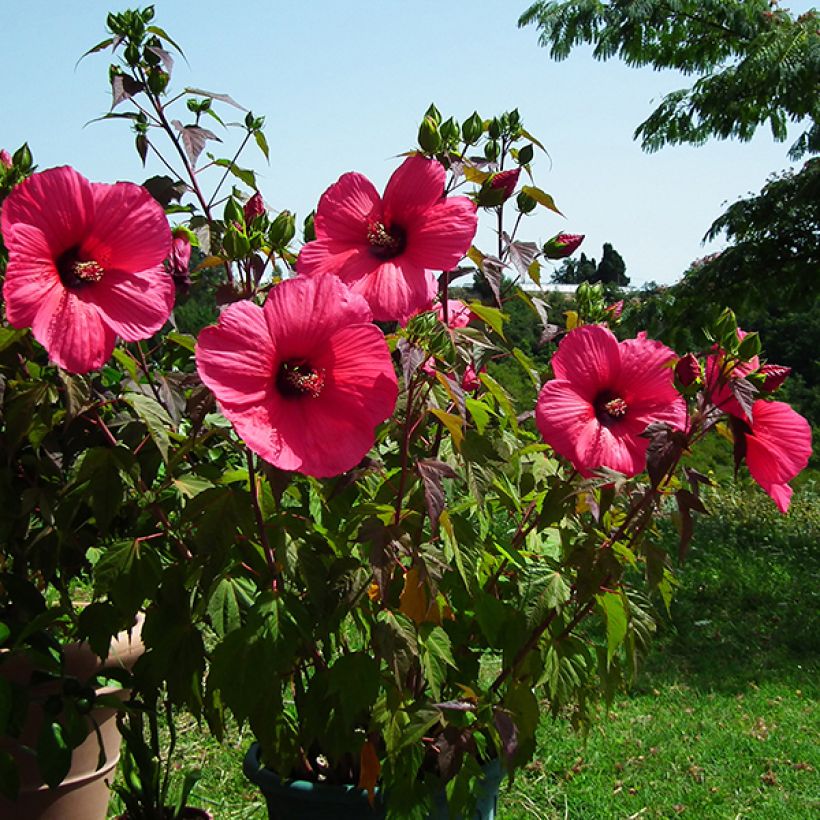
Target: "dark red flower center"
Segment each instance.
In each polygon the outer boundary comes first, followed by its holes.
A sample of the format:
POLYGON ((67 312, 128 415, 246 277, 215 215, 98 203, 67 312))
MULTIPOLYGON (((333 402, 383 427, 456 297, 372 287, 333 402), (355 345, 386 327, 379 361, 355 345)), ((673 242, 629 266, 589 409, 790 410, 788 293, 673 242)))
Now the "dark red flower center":
POLYGON ((78 259, 76 249, 72 249, 61 256, 57 261, 57 269, 63 284, 69 288, 77 288, 101 281, 105 273, 103 266, 94 260, 88 260, 78 259))
POLYGON ((372 221, 368 223, 367 238, 370 248, 370 252, 379 259, 390 259, 402 253, 405 248, 406 240, 404 231, 398 226, 393 225, 388 229, 382 222, 372 221))
POLYGON ((276 385, 280 393, 286 397, 293 398, 307 396, 314 398, 318 398, 322 391, 325 383, 325 370, 321 368, 316 368, 303 360, 292 360, 281 363, 276 378, 276 385))
POLYGON ((628 414, 628 406, 624 398, 608 393, 599 397, 595 403, 596 416, 600 422, 606 423, 623 419, 628 414))

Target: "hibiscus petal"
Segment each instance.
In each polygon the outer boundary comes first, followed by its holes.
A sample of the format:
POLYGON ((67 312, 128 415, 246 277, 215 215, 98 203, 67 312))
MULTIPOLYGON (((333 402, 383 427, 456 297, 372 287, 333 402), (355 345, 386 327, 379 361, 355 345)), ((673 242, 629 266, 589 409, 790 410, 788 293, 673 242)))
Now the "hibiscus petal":
POLYGON ((316 360, 317 365, 325 368, 328 375, 327 381, 321 395, 323 403, 328 403, 339 416, 347 416, 366 428, 373 428, 391 415, 394 409, 398 390, 397 380, 391 357, 382 330, 372 325, 353 325, 340 330, 330 338, 321 358, 316 360))
POLYGON ((414 220, 420 212, 425 212, 442 199, 447 172, 439 162, 416 155, 407 158, 392 175, 386 187, 383 199, 384 217, 388 226, 397 224, 406 229, 408 222, 414 220))
POLYGON ((382 262, 374 272, 350 284, 352 290, 365 298, 373 311, 373 318, 378 321, 397 321, 403 324, 414 314, 431 308, 433 299, 437 292, 437 281, 434 275, 403 258, 382 262))
POLYGON ((280 406, 284 401, 272 389, 262 402, 241 407, 223 407, 223 412, 233 425, 236 432, 252 451, 280 469, 290 471, 300 470, 302 459, 294 452, 279 429, 283 416, 280 406))
POLYGON ((419 214, 404 226, 406 233, 406 246, 405 257, 424 268, 442 270, 452 268, 462 259, 471 245, 475 235, 478 223, 475 203, 465 197, 453 197, 441 201, 427 210, 419 214))
POLYGON ((328 239, 365 246, 367 242, 367 224, 369 219, 379 219, 381 215, 381 200, 373 184, 360 173, 351 172, 342 175, 338 181, 329 187, 321 197, 317 210, 314 222, 317 240, 328 239))
POLYGON ((223 405, 238 408, 258 405, 270 400, 273 390, 276 361, 274 348, 262 308, 248 301, 230 304, 221 312, 218 325, 205 328, 199 334, 195 354, 197 369, 204 383, 211 389, 218 400, 223 405))
POLYGON ((38 314, 32 326, 33 335, 46 349, 50 358, 65 370, 78 374, 86 373, 100 367, 111 357, 116 340, 115 333, 104 322, 96 306, 84 302, 71 291, 54 289, 38 314))
POLYGON ((11 237, 4 237, 10 252, 3 288, 6 315, 10 324, 17 328, 31 327, 37 315, 56 293, 58 301, 64 289, 56 269, 46 237, 40 229, 28 224, 17 224, 11 237))
POLYGON ((94 218, 89 234, 82 243, 80 252, 83 257, 98 262, 106 270, 113 269, 129 272, 148 270, 161 264, 171 252, 172 236, 164 210, 143 187, 128 182, 119 182, 113 185, 95 183, 91 185, 95 206, 94 218))
POLYGON ((775 501, 782 512, 786 512, 791 494, 790 488, 784 488, 785 483, 795 477, 807 464, 811 454, 811 431, 807 420, 783 402, 770 402, 759 400, 752 405, 752 432, 746 435, 746 461, 752 477, 775 501))
POLYGON ((307 276, 331 274, 338 276, 345 282, 351 282, 373 272, 381 262, 366 248, 335 240, 324 239, 314 241, 303 246, 297 260, 297 274, 307 276))
POLYGON ((14 243, 14 229, 16 225, 27 224, 37 227, 43 232, 52 254, 55 259, 67 250, 79 244, 86 234, 93 218, 94 208, 91 184, 72 168, 65 166, 34 174, 15 187, 3 203, 0 227, 7 248, 12 252, 14 243))
POLYGON ((284 281, 270 292, 264 307, 264 312, 270 335, 280 361, 292 358, 311 357, 323 348, 330 336, 340 328, 353 324, 368 324, 371 320, 371 312, 364 298, 353 293, 337 276, 328 275, 316 277, 300 277, 284 281))
POLYGON ((151 269, 129 273, 119 270, 110 270, 105 273, 101 281, 78 291, 78 295, 85 301, 97 305, 109 326, 126 341, 136 341, 148 338, 161 329, 168 319, 174 306, 175 288, 172 276, 161 265, 151 269))
POLYGON ((645 338, 623 340, 619 345, 621 364, 620 373, 613 391, 627 402, 629 415, 645 418, 644 428, 653 421, 666 422, 679 429, 685 429, 687 422, 686 403, 674 386, 674 373, 669 364, 677 359, 677 354, 661 342, 645 338))
POLYGON ((571 381, 574 389, 590 403, 603 391, 612 388, 620 370, 620 358, 618 342, 610 330, 601 326, 589 325, 571 331, 561 342, 552 360, 553 369, 556 379, 571 381))
POLYGON ((645 453, 648 446, 648 441, 637 438, 624 425, 618 424, 608 427, 597 422, 596 425, 589 425, 580 431, 576 445, 576 455, 580 471, 584 475, 588 475, 597 468, 605 467, 631 477, 643 471, 645 464, 645 453))
POLYGON ((587 428, 600 426, 596 419, 592 405, 580 395, 568 381, 553 380, 544 385, 538 397, 536 408, 536 423, 545 442, 561 455, 573 462, 576 468, 585 470, 594 469, 597 465, 590 467, 579 462, 576 449, 577 440, 587 428))

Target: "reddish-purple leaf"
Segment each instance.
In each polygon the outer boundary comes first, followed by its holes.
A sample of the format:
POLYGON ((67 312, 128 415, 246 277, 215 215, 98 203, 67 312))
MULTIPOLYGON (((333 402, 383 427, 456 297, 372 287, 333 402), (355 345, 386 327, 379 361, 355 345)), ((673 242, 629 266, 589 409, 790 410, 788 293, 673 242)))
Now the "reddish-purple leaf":
POLYGON ((433 532, 437 531, 440 516, 445 507, 445 496, 442 482, 442 478, 456 478, 458 474, 447 464, 438 460, 428 459, 422 459, 417 462, 417 470, 423 482, 425 501, 433 532))
POLYGON ((173 120, 171 124, 176 128, 179 133, 186 153, 192 165, 195 165, 197 160, 204 148, 207 141, 212 140, 221 142, 220 138, 212 132, 200 126, 194 125, 184 125, 178 120, 173 120))
POLYGON ((749 422, 752 422, 752 406, 757 397, 758 391, 754 384, 745 378, 730 378, 728 381, 728 386, 734 397, 737 401, 749 422))
POLYGON ((126 74, 116 74, 111 78, 112 94, 112 109, 116 107, 122 101, 130 98, 140 92, 144 90, 145 85, 126 74))

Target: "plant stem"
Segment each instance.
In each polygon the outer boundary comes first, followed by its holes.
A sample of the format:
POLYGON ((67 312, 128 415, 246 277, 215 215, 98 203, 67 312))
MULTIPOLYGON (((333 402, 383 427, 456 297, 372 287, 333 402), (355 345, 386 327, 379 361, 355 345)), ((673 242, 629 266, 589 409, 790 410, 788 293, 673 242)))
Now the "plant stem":
POLYGON ((276 568, 276 561, 266 533, 262 512, 258 497, 257 476, 254 464, 253 456, 250 449, 246 448, 246 457, 248 468, 251 499, 260 540, 271 575, 271 588, 275 591, 282 591, 282 579, 276 568))

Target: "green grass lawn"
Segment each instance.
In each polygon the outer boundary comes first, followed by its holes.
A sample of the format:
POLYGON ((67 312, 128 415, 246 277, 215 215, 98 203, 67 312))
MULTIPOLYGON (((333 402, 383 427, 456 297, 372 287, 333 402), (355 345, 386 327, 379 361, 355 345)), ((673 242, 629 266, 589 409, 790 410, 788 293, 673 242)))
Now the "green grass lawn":
MULTIPOLYGON (((572 732, 565 723, 545 718, 540 729, 537 757, 501 797, 500 820, 531 820, 619 818, 704 818, 798 820, 820 816, 820 720, 817 712, 820 635, 817 618, 820 601, 820 507, 811 486, 795 497, 791 514, 783 519, 760 491, 728 493, 721 500, 722 512, 700 521, 670 617, 662 622, 657 641, 632 692, 616 700, 584 740, 572 732)), ((252 738, 245 732, 220 747, 192 722, 180 732, 180 759, 186 767, 202 767, 203 777, 195 791, 195 803, 211 810, 217 819, 267 817, 257 790, 241 775, 241 759, 252 738)))

